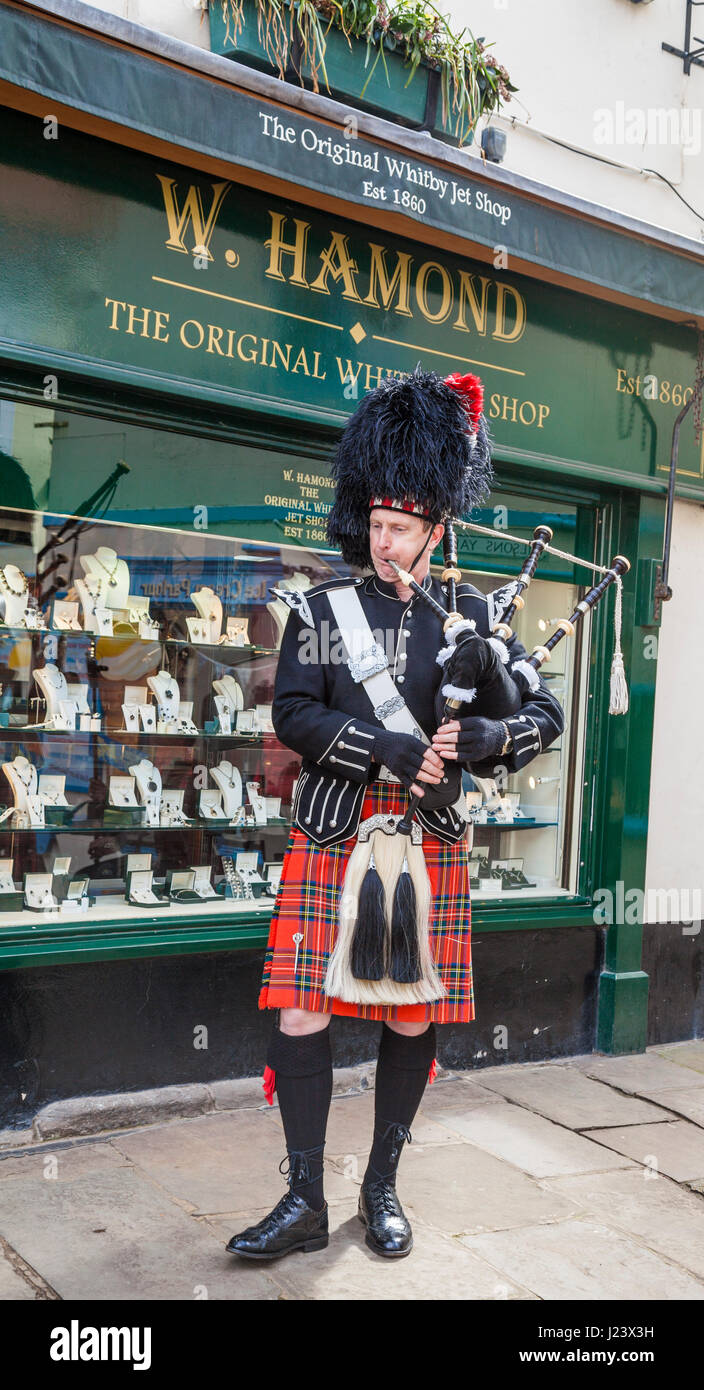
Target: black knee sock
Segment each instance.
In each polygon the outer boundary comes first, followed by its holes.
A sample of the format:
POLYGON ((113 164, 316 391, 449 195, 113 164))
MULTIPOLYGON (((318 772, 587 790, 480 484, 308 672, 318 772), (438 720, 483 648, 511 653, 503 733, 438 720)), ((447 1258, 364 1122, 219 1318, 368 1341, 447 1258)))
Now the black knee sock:
POLYGON ((436 1049, 436 1027, 432 1022, 424 1033, 413 1036, 399 1034, 384 1024, 382 1032, 376 1071, 374 1140, 363 1182, 371 1183, 382 1178, 393 1184, 403 1141, 411 1138, 410 1127, 420 1104, 436 1049))
POLYGON ((289 1158, 288 1182, 291 1189, 301 1195, 312 1209, 321 1210, 325 1204, 323 1189, 323 1155, 327 1122, 332 1092, 332 1060, 328 1025, 324 1030, 304 1035, 287 1035, 275 1026, 269 1045, 267 1063, 275 1072, 275 1087, 278 1098, 289 1158))

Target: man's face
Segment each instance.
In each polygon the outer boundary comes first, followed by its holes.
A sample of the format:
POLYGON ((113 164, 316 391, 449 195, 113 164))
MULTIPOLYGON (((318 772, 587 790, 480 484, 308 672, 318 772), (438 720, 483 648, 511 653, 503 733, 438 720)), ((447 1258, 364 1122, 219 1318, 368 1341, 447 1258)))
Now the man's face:
POLYGON ((370 550, 375 570, 381 580, 392 583, 398 580, 396 572, 388 562, 390 557, 404 569, 408 569, 426 540, 429 545, 414 571, 414 578, 419 579, 427 573, 431 553, 443 529, 441 525, 433 528, 436 538, 428 540, 428 532, 419 516, 386 508, 372 508, 370 515, 370 550))

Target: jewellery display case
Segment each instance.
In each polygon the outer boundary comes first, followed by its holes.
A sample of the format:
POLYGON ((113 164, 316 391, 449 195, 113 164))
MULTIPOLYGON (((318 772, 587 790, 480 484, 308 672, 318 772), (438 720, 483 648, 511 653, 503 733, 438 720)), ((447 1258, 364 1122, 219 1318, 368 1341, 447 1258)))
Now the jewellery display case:
POLYGON ((334 572, 327 558, 297 549, 240 542, 223 537, 4 510, 0 515, 4 543, 0 548, 0 926, 43 922, 136 921, 168 910, 169 924, 243 913, 266 919, 272 907, 290 827, 292 798, 300 760, 276 741, 270 717, 277 655, 288 606, 271 592, 276 585, 307 587, 334 572))
MULTIPOLYGON (((337 557, 294 548, 90 520, 78 523, 58 516, 3 514, 5 529, 16 537, 0 553, 0 742, 3 751, 0 808, 0 922, 22 924, 50 916, 64 921, 133 920, 169 908, 169 922, 198 915, 269 914, 289 832, 299 758, 279 744, 272 731, 271 708, 277 653, 289 608, 271 589, 305 588, 336 572, 337 557)), ((509 775, 499 762, 495 779, 465 776, 473 832, 472 889, 476 898, 562 896, 570 890, 563 874, 569 795, 565 736, 519 773, 509 775)), ((529 651, 554 615, 570 611, 578 592, 569 585, 535 580, 516 628, 529 651)), ((572 699, 576 645, 562 642, 546 679, 565 708, 572 699)), ((467 577, 486 592, 502 579, 476 571, 467 577)))
MULTIPOLYGON (((61 955, 92 933, 91 950, 165 949, 168 930, 179 935, 173 949, 205 949, 200 942, 260 944, 264 939, 285 852, 300 758, 274 737, 270 714, 278 652, 289 609, 281 594, 348 572, 339 555, 325 550, 324 514, 334 496, 322 464, 260 444, 236 456, 224 442, 77 412, 1 402, 13 456, 1 453, 0 568, 0 935, 20 929, 6 953, 15 961, 24 958, 13 942, 52 939, 61 955), (225 478, 237 479, 231 504, 222 503, 225 478)), ((540 671, 567 713, 566 734, 516 775, 498 765, 494 778, 463 777, 472 823, 472 891, 475 902, 546 900, 578 895, 583 802, 589 619, 540 671)), ((500 504, 472 518, 493 527, 500 512, 508 529, 529 538, 540 520, 549 523, 561 548, 585 555, 593 541, 593 512, 562 501, 558 509, 504 488, 500 504)), ((512 626, 529 652, 580 597, 573 567, 545 555, 512 626)), ((525 553, 522 545, 459 534, 462 576, 487 595, 517 576, 525 553)))

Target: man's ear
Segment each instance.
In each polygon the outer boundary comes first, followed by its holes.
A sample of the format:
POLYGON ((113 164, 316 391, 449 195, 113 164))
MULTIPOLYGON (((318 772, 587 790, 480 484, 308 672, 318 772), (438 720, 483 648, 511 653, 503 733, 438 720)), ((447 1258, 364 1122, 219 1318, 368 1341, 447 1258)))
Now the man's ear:
POLYGON ((431 549, 435 549, 435 548, 443 536, 445 531, 444 523, 437 523, 433 529, 433 536, 431 549))

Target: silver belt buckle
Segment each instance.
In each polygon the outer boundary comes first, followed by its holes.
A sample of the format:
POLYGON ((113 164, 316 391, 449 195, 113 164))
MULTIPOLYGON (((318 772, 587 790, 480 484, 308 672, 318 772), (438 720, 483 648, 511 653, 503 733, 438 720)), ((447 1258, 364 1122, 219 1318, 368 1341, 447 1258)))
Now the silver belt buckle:
POLYGON ((381 765, 378 774, 377 780, 389 781, 400 785, 400 778, 391 772, 385 765, 381 765))
POLYGON ((354 682, 360 682, 386 669, 389 664, 388 657, 382 646, 374 641, 371 646, 367 648, 355 657, 349 657, 347 664, 354 682))
MULTIPOLYGON (((402 819, 404 813, 388 813, 377 812, 360 822, 357 833, 358 841, 365 843, 375 831, 379 830, 388 835, 394 835, 397 831, 398 822, 402 819)), ((423 833, 421 825, 415 819, 411 825, 411 843, 416 844, 423 844, 423 833)))

